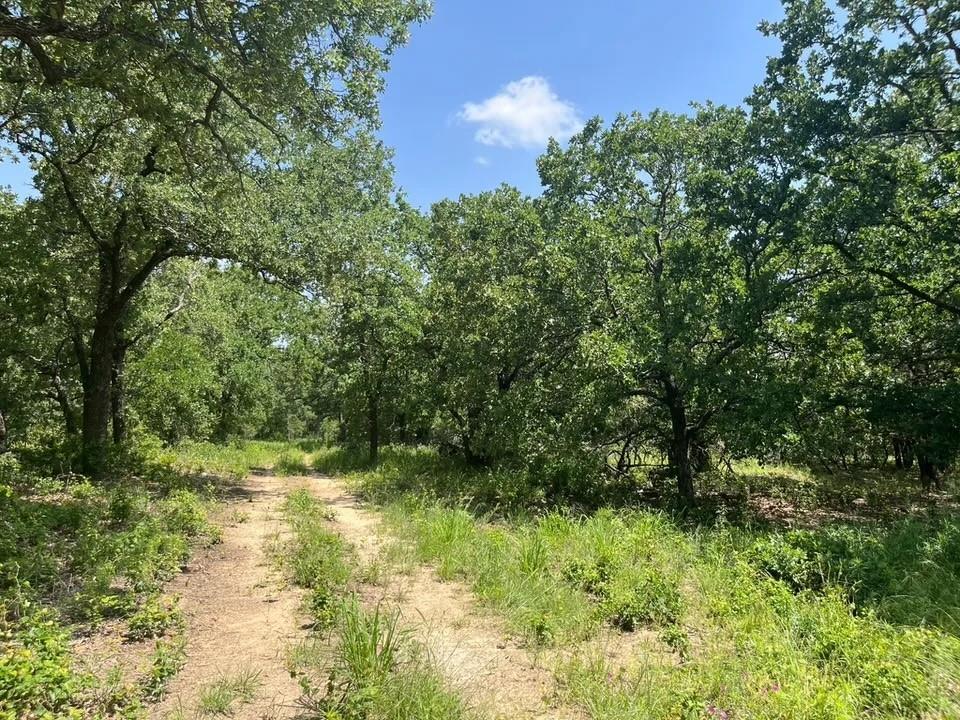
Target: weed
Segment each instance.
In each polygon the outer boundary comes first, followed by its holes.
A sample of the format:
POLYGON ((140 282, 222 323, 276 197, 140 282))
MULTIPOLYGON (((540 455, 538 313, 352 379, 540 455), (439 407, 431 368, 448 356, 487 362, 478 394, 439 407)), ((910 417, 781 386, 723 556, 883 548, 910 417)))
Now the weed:
POLYGON ((176 598, 162 598, 157 595, 151 595, 143 604, 137 612, 132 615, 128 621, 126 637, 132 640, 141 640, 160 637, 170 628, 182 626, 183 616, 178 606, 176 598))
POLYGON ((24 476, 18 468, 18 491, 0 492, 0 641, 0 719, 28 717, 125 717, 138 712, 139 696, 145 688, 124 683, 115 673, 99 679, 75 669, 69 639, 72 630, 83 630, 108 618, 128 618, 127 631, 131 640, 159 636, 180 623, 180 613, 171 602, 159 599, 159 587, 180 570, 192 547, 215 536, 217 530, 206 520, 207 500, 187 487, 190 482, 166 466, 145 463, 136 468, 136 479, 129 473, 96 485, 75 475, 53 480, 24 476))
POLYGON ((60 623, 55 611, 36 607, 24 600, 16 611, 20 618, 11 621, 8 607, 0 605, 0 717, 4 720, 33 716, 68 717, 80 717, 84 691, 91 687, 93 679, 74 670, 69 650, 69 635, 60 623))
POLYGON ((245 523, 249 520, 249 513, 235 509, 230 513, 230 519, 231 523, 237 525, 245 523))
POLYGON ((334 678, 339 677, 345 682, 363 687, 381 682, 397 665, 400 650, 404 637, 398 627, 399 613, 395 611, 387 615, 378 607, 372 612, 363 611, 355 601, 345 604, 342 615, 342 626, 334 678))
POLYGON ((366 611, 345 588, 352 572, 348 562, 349 550, 340 538, 327 530, 325 506, 305 491, 296 491, 286 499, 285 514, 293 532, 293 538, 286 547, 284 560, 297 584, 310 589, 308 603, 316 629, 331 630, 334 637, 333 649, 314 638, 299 644, 288 653, 287 664, 291 674, 299 675, 303 692, 300 702, 308 716, 330 720, 459 720, 469 715, 460 698, 445 688, 439 674, 422 651, 399 626, 399 613, 377 609, 366 611))
POLYGON ((353 601, 344 604, 339 629, 339 641, 331 664, 315 669, 328 678, 322 687, 305 680, 301 703, 312 717, 342 720, 362 720, 378 718, 397 720, 458 720, 469 715, 461 699, 445 688, 439 675, 425 654, 398 625, 398 613, 386 612, 378 608, 368 612, 353 601))
POLYGON ((660 640, 677 653, 681 660, 686 659, 690 653, 690 639, 688 634, 684 628, 678 624, 674 623, 665 625, 660 631, 659 636, 660 640))
POLYGON ((288 568, 295 583, 310 590, 308 604, 316 629, 328 628, 333 624, 337 611, 337 597, 345 586, 351 574, 351 570, 345 559, 347 549, 341 538, 326 529, 324 505, 316 500, 306 490, 299 490, 289 495, 285 504, 285 515, 293 531, 293 538, 284 548, 274 548, 276 560, 288 568))
POLYGON ((186 661, 185 640, 181 634, 168 640, 158 640, 153 653, 149 671, 142 681, 144 696, 153 701, 159 701, 165 694, 168 683, 180 670, 186 661))
POLYGON ((236 704, 246 704, 252 701, 261 684, 259 671, 245 669, 232 676, 225 676, 201 689, 199 696, 198 707, 201 714, 208 715, 230 715, 234 710, 236 704))
POLYGON ((286 450, 275 462, 273 466, 274 471, 279 475, 298 476, 307 475, 310 471, 306 460, 306 456, 302 453, 297 454, 286 450))

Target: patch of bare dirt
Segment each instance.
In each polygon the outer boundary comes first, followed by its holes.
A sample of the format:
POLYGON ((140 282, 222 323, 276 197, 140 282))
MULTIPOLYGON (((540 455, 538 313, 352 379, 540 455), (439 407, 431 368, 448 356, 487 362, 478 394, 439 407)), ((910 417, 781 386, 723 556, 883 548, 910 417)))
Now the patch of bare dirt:
POLYGON ((239 672, 258 674, 258 688, 254 700, 246 705, 235 704, 232 717, 241 720, 268 720, 295 717, 297 710, 295 703, 300 694, 298 684, 285 667, 286 649, 307 635, 300 611, 302 593, 285 584, 270 562, 266 549, 271 538, 283 530, 280 508, 287 493, 303 485, 303 481, 266 475, 250 475, 242 491, 225 504, 223 542, 197 554, 185 573, 169 584, 165 592, 180 596, 180 606, 186 618, 187 663, 169 685, 166 699, 151 708, 149 718, 164 718, 182 707, 186 718, 194 717, 202 689, 222 678, 235 677, 239 672))
MULTIPOLYGON (((583 714, 573 709, 554 705, 555 683, 552 671, 512 640, 501 622, 480 610, 470 590, 458 582, 442 582, 431 567, 416 567, 410 574, 392 573, 386 578, 379 578, 376 586, 366 586, 362 594, 367 604, 398 608, 405 627, 426 647, 448 683, 468 700, 497 717, 508 718, 580 718, 583 714)), ((344 539, 356 548, 361 559, 367 563, 374 563, 386 544, 380 533, 380 522, 375 514, 364 509, 339 481, 326 477, 314 477, 309 487, 315 495, 327 503, 335 512, 334 526, 344 539)))
POLYGON ((127 625, 125 621, 111 620, 104 623, 90 632, 74 639, 72 645, 72 650, 80 665, 86 671, 91 672, 101 680, 108 678, 113 671, 118 671, 126 683, 132 683, 145 675, 149 667, 155 640, 129 641, 124 636, 127 625))

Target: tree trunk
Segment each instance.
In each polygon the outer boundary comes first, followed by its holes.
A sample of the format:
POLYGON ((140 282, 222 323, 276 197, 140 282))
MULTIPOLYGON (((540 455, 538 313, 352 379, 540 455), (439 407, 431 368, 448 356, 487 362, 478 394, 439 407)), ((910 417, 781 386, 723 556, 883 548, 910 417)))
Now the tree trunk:
POLYGON ((691 433, 687 424, 686 408, 680 393, 672 382, 666 382, 665 387, 665 394, 671 417, 671 436, 668 455, 670 473, 677 480, 677 489, 680 497, 686 504, 693 504, 695 500, 695 492, 693 478, 693 469, 690 455, 691 441, 691 433))
POLYGON ((0 454, 7 452, 8 447, 7 443, 8 437, 5 414, 1 409, 0 411, 0 454))
POLYGON ((918 454, 917 458, 921 483, 925 490, 929 490, 934 489, 943 490, 942 481, 937 463, 928 456, 924 454, 918 454))
POLYGON ((483 454, 475 452, 472 448, 472 443, 469 436, 464 436, 463 449, 465 462, 471 467, 476 468, 484 468, 489 466, 491 462, 489 457, 483 454))
POLYGON ((369 461, 371 465, 375 465, 378 461, 380 441, 379 402, 379 397, 375 394, 368 395, 368 432, 369 454, 369 461))
POLYGON ((117 320, 110 314, 105 314, 97 319, 90 345, 88 377, 83 389, 82 434, 82 468, 84 473, 95 476, 101 474, 106 456, 108 441, 108 433, 111 417, 111 392, 113 361, 117 336, 117 320))
POLYGON ((911 469, 913 466, 915 458, 914 445, 912 440, 907 439, 907 440, 902 441, 902 450, 901 448, 902 457, 905 469, 911 469))
POLYGON ((126 402, 124 378, 126 346, 123 342, 117 342, 113 355, 113 360, 111 378, 111 407, 113 442, 117 445, 122 444, 127 438, 126 411, 126 402))
POLYGON ((64 429, 67 436, 71 438, 76 436, 78 432, 77 420, 70 397, 59 378, 60 377, 54 377, 54 390, 57 403, 60 408, 64 423, 64 429))
POLYGON ((409 430, 409 424, 405 413, 400 413, 397 417, 396 421, 397 431, 397 440, 400 444, 405 445, 409 444, 410 437, 409 430))

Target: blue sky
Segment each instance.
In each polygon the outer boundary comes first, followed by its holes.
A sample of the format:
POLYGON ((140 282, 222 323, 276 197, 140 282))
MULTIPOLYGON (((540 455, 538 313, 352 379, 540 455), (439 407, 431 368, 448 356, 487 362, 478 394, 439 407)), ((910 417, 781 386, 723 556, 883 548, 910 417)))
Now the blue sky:
MULTIPOLYGON (((491 189, 506 181, 533 195, 540 191, 534 162, 549 135, 568 136, 584 120, 597 114, 609 121, 619 112, 663 110, 685 112, 693 100, 738 104, 763 77, 765 58, 778 50, 776 42, 761 36, 756 27, 761 20, 781 17, 778 0, 437 0, 432 20, 413 30, 411 42, 395 55, 382 102, 382 139, 395 150, 396 180, 414 204, 425 209, 439 199, 491 189)), ((0 162, 0 185, 9 185, 22 194, 29 185, 29 167, 0 162)))
POLYGON ((438 199, 491 189, 506 181, 533 195, 540 191, 534 162, 543 145, 537 131, 552 128, 563 131, 596 114, 609 121, 619 112, 663 110, 685 112, 691 101, 740 102, 763 77, 766 57, 777 53, 777 42, 763 37, 756 29, 759 21, 781 17, 779 0, 484 0, 435 0, 434 18, 413 31, 411 42, 395 56, 382 103, 382 139, 395 149, 396 178, 414 204, 426 208, 438 199))

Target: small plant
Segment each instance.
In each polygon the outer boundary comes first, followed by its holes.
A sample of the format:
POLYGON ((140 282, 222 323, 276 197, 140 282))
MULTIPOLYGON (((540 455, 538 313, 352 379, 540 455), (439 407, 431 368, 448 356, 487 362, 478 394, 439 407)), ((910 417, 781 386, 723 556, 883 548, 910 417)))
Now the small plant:
POLYGON ((333 675, 348 683, 362 688, 379 682, 397 666, 402 643, 405 636, 399 629, 399 612, 384 613, 379 606, 371 612, 365 611, 355 601, 345 604, 342 615, 342 629, 337 653, 337 664, 333 675))
POLYGON ((351 574, 351 569, 344 558, 347 550, 341 538, 327 529, 324 523, 325 506, 304 490, 298 490, 289 496, 285 505, 285 512, 293 531, 293 538, 285 548, 275 550, 278 561, 290 568, 295 583, 312 591, 309 602, 310 609, 314 613, 319 627, 327 627, 332 623, 334 599, 345 586, 351 574))
POLYGON ((170 628, 182 626, 183 616, 177 604, 177 598, 163 598, 157 595, 151 595, 139 610, 132 615, 128 622, 126 637, 131 640, 141 640, 160 637, 170 628))
POLYGON ((142 716, 142 705, 139 688, 134 684, 126 683, 120 667, 114 667, 108 673, 102 684, 92 689, 89 699, 88 704, 95 708, 97 717, 102 716, 133 720, 142 716))
POLYGON ((810 589, 820 589, 823 584, 821 575, 809 551, 811 537, 810 533, 795 532, 784 535, 776 534, 756 540, 752 546, 745 554, 745 560, 760 572, 775 580, 785 583, 792 591, 797 592, 810 589))
POLYGON ((214 531, 207 518, 206 510, 203 503, 197 494, 188 490, 177 490, 172 493, 159 504, 158 510, 166 528, 189 537, 197 537, 214 531))
POLYGON ((336 596, 331 588, 327 586, 320 586, 312 589, 308 599, 308 608, 313 621, 313 627, 317 630, 325 630, 333 626, 337 619, 339 610, 339 604, 336 596))
POLYGON ((676 584, 669 581, 661 574, 650 568, 635 569, 616 577, 606 586, 600 605, 601 611, 610 622, 620 629, 627 631, 632 631, 647 623, 663 626, 676 623, 682 612, 683 602, 676 584))
POLYGON ((145 698, 155 702, 160 700, 164 697, 168 683, 180 670, 186 661, 185 640, 181 634, 171 640, 158 640, 153 653, 149 671, 142 681, 142 688, 145 698))
POLYGON ((681 660, 685 660, 689 657, 690 647, 690 639, 686 630, 678 624, 669 624, 662 628, 659 634, 659 638, 678 655, 681 660))
POLYGON ((72 665, 69 646, 69 636, 54 612, 35 608, 31 603, 25 601, 21 604, 19 620, 12 621, 8 618, 6 606, 0 601, 0 718, 9 719, 24 717, 80 717, 83 693, 92 685, 93 679, 75 671, 72 665))
POLYGON ((224 677, 200 690, 198 709, 203 715, 230 715, 234 710, 236 704, 246 704, 252 701, 261 684, 259 671, 246 669, 231 677, 224 677))

